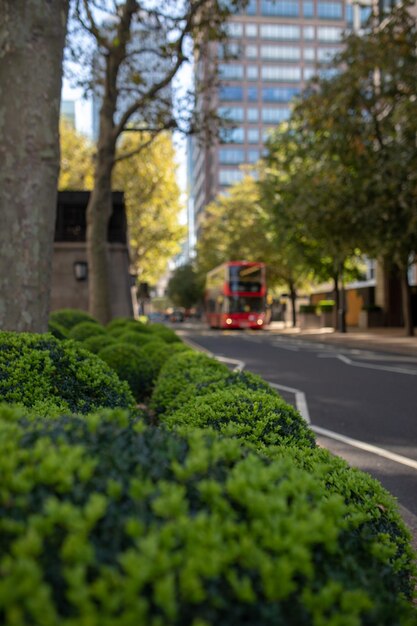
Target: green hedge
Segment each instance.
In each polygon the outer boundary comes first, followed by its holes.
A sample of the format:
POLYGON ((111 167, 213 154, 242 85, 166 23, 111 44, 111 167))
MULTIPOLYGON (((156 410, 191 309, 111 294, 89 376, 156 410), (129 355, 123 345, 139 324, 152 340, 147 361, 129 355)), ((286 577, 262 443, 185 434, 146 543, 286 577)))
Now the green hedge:
POLYGON ((191 351, 192 349, 184 343, 174 343, 168 344, 162 339, 154 338, 142 347, 145 353, 152 363, 155 379, 158 375, 163 365, 173 356, 181 352, 191 351))
POLYGON ((57 323, 65 328, 69 330, 76 325, 82 322, 94 322, 98 323, 93 317, 86 312, 81 310, 75 309, 59 309, 51 313, 49 317, 49 321, 53 323, 57 323))
POLYGON ((181 429, 181 432, 197 427, 202 428, 211 427, 228 436, 240 437, 244 442, 249 442, 258 447, 277 445, 315 446, 315 436, 299 413, 290 405, 280 398, 264 392, 241 388, 232 384, 228 388, 198 397, 194 397, 180 409, 168 415, 163 421, 170 429, 181 429))
POLYGON ((0 400, 48 412, 53 405, 59 411, 68 411, 86 413, 101 407, 129 407, 134 405, 134 401, 127 385, 100 359, 72 341, 60 341, 48 334, 42 335, 24 333, 0 332, 0 400))
POLYGON ((152 391, 154 383, 154 372, 152 364, 143 351, 136 346, 120 343, 116 343, 104 348, 98 353, 98 357, 107 363, 117 374, 120 379, 127 382, 135 398, 139 402, 143 402, 147 400, 152 391))
POLYGON ((145 324, 136 320, 132 318, 115 318, 106 326, 106 330, 110 333, 116 335, 121 334, 128 331, 133 331, 138 332, 149 333, 151 332, 148 324, 145 324))
POLYGON ((79 323, 72 327, 69 333, 69 338, 77 341, 82 342, 90 337, 95 336, 102 336, 106 335, 106 331, 99 323, 86 321, 79 323))
POLYGON ((151 408, 158 413, 167 413, 179 408, 193 395, 195 396, 208 385, 214 385, 229 375, 228 368, 214 359, 201 353, 187 351, 173 356, 163 367, 158 378, 150 403, 151 408))
POLYGON ((98 335, 94 335, 89 337, 82 342, 82 346, 86 349, 95 354, 96 354, 106 347, 113 345, 117 343, 117 339, 108 334, 100 334, 98 335))
POLYGON ((189 350, 185 354, 173 355, 161 370, 151 400, 151 408, 159 414, 168 414, 180 409, 192 398, 199 397, 211 393, 229 389, 233 387, 237 389, 257 391, 262 391, 276 398, 280 397, 262 378, 249 372, 232 372, 224 365, 215 359, 204 354, 189 350))
POLYGON ((236 441, 196 431, 184 438, 164 430, 147 427, 118 410, 80 418, 68 415, 55 420, 27 418, 22 412, 0 406, 0 467, 3 478, 0 493, 0 621, 6 626, 24 625, 39 626, 138 626, 412 626, 417 616, 411 605, 412 567, 407 534, 387 494, 373 481, 367 479, 365 491, 357 481, 363 477, 337 462, 334 478, 330 461, 318 450, 309 450, 304 468, 294 450, 283 448, 274 460, 246 450, 236 441), (343 494, 330 487, 344 473, 343 494))

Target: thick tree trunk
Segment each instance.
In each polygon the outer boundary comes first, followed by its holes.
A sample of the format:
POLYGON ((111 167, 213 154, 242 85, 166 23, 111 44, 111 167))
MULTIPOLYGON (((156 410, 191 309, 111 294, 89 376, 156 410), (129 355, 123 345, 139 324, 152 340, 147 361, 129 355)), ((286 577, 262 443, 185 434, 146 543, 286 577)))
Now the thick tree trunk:
POLYGON ((0 240, 0 329, 42 332, 46 330, 49 310, 50 285, 59 165, 59 120, 63 54, 69 0, 1 0, 0 7, 0 212, 1 217, 0 240))
POLYGON ((404 325, 405 331, 407 336, 414 336, 414 329, 412 316, 411 299, 410 288, 408 280, 408 268, 400 269, 401 275, 401 284, 402 306, 404 325))
POLYGON ((94 187, 90 197, 87 209, 87 254, 89 273, 88 277, 89 283, 89 313, 102 324, 107 324, 111 318, 111 312, 108 249, 107 237, 109 220, 112 212, 112 200, 111 177, 114 159, 114 149, 111 144, 99 146, 95 176, 94 187))

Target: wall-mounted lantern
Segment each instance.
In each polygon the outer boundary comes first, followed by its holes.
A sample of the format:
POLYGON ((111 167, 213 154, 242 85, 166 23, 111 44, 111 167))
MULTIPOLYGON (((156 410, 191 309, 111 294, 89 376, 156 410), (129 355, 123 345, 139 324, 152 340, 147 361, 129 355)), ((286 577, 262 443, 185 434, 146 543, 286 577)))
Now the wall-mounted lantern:
POLYGON ((88 274, 88 266, 87 262, 83 261, 77 261, 73 263, 73 268, 75 279, 78 281, 83 281, 87 280, 88 274))

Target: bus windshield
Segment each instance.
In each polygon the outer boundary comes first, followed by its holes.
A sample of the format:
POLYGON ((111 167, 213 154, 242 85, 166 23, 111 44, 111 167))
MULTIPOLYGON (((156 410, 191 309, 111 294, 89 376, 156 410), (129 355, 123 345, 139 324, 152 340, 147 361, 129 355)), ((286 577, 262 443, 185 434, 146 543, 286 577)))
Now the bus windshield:
POLYGON ((259 297, 251 297, 231 296, 226 298, 225 305, 227 313, 261 313, 264 309, 264 299, 259 297))
POLYGON ((231 291, 236 291, 255 292, 260 291, 262 284, 262 269, 258 266, 232 266, 229 267, 229 283, 231 291))

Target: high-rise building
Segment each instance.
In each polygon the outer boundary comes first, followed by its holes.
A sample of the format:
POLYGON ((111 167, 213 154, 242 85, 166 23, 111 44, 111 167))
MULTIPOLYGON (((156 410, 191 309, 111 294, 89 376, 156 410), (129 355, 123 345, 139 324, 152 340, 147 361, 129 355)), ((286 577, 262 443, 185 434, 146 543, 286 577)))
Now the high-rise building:
MULTIPOLYGON (((193 165, 189 172, 190 209, 194 211, 194 222, 197 239, 204 207, 220 193, 243 178, 242 165, 255 163, 261 157, 265 140, 270 130, 289 117, 292 99, 304 88, 308 80, 318 71, 325 71, 326 63, 340 50, 342 33, 353 25, 354 5, 343 0, 250 0, 246 8, 241 14, 231 17, 227 26, 229 38, 227 44, 212 43, 207 54, 196 60, 195 69, 196 84, 200 83, 213 58, 217 59, 219 71, 219 85, 209 96, 211 108, 216 108, 219 115, 231 121, 233 128, 222 130, 220 138, 209 145, 200 144, 195 138, 190 142, 188 160, 193 165)), ((358 11, 363 24, 370 15, 371 6, 361 6, 358 11)))

